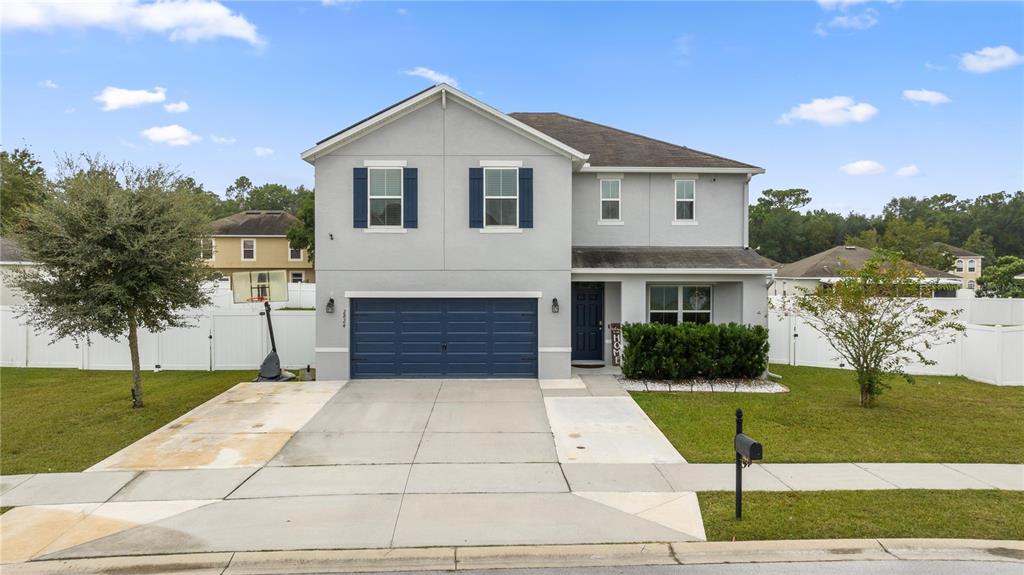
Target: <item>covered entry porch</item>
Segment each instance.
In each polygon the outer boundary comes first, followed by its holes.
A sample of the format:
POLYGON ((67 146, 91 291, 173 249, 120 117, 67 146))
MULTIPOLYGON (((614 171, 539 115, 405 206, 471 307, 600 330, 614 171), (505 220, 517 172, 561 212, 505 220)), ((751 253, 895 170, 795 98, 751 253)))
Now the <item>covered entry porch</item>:
POLYGON ((767 290, 774 271, 769 262, 751 250, 740 248, 692 248, 646 247, 626 248, 576 247, 573 254, 571 305, 572 358, 574 365, 612 364, 613 326, 624 323, 657 322, 675 324, 683 322, 708 323, 735 323, 767 325, 767 290))

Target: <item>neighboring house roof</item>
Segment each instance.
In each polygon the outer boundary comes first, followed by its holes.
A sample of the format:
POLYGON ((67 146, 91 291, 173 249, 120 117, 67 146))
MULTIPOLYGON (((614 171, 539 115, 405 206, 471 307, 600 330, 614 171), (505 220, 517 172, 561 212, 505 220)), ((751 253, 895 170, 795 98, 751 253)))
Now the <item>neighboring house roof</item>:
POLYGON ((760 173, 764 171, 759 167, 596 123, 558 113, 511 113, 509 115, 555 138, 589 154, 588 164, 592 167, 654 167, 734 169, 746 172, 760 173))
POLYGON ((30 263, 22 248, 16 242, 8 238, 0 238, 0 263, 30 263))
MULTIPOLYGON (((837 246, 792 263, 783 265, 776 274, 776 278, 804 278, 811 279, 839 277, 841 269, 860 268, 875 254, 871 249, 855 246, 837 246)), ((943 279, 955 279, 959 281, 958 277, 949 273, 918 264, 910 262, 911 267, 923 274, 926 278, 943 279)))
POLYGON ((446 84, 441 83, 411 96, 376 113, 320 141, 313 147, 303 152, 300 158, 311 163, 319 157, 337 147, 344 145, 405 114, 411 112, 436 99, 441 99, 443 103, 449 97, 453 97, 482 113, 502 123, 523 135, 570 158, 579 166, 589 158, 586 154, 533 128, 446 84))
POLYGON ((934 242, 935 246, 943 250, 956 257, 972 257, 982 259, 984 256, 965 249, 941 242, 934 242))
POLYGON ((684 270, 692 272, 725 270, 746 271, 761 273, 770 273, 774 271, 771 261, 757 254, 753 249, 738 247, 652 247, 648 246, 604 247, 574 246, 572 250, 572 267, 574 271, 583 270, 684 270))
POLYGON ((289 228, 297 220, 295 216, 285 211, 277 210, 251 210, 234 214, 214 221, 211 225, 214 236, 286 236, 289 228))

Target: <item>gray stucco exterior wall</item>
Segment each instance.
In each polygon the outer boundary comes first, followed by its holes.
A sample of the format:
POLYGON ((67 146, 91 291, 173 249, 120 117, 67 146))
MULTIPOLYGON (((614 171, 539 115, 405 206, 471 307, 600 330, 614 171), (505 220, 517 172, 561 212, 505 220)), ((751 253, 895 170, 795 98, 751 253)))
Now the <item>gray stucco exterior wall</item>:
POLYGON ((349 375, 349 292, 384 292, 494 294, 539 293, 538 312, 539 377, 567 378, 570 370, 570 319, 567 307, 559 315, 551 312, 552 297, 568 303, 570 295, 572 184, 571 159, 520 134, 449 97, 444 107, 438 97, 421 107, 315 160, 317 273, 317 366, 320 379, 347 379, 349 375), (480 166, 481 161, 517 161, 534 170, 534 227, 501 234, 469 227, 468 168, 480 166), (353 169, 371 161, 400 161, 418 169, 418 228, 383 232, 352 227, 353 169), (325 308, 329 298, 335 299, 335 314, 327 314, 325 308))
POLYGON ((573 246, 746 246, 746 213, 745 203, 747 176, 743 174, 724 174, 598 173, 574 173, 572 177, 573 211, 573 246), (621 225, 600 225, 600 193, 599 180, 606 177, 621 179, 621 225), (674 183, 675 179, 695 179, 696 223, 691 225, 673 225, 675 205, 674 183))

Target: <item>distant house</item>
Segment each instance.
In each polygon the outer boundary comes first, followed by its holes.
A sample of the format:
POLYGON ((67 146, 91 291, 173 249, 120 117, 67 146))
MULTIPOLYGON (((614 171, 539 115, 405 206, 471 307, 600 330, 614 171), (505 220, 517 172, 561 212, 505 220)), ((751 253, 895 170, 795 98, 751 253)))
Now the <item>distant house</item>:
POLYGON ((16 305, 24 303, 24 300, 18 292, 12 290, 7 284, 7 275, 15 268, 32 264, 17 243, 8 238, 0 238, 0 305, 16 305))
MULTIPOLYGON (((770 295, 794 295, 800 293, 800 289, 812 291, 821 285, 829 285, 841 280, 841 270, 861 268, 874 253, 872 250, 856 246, 837 246, 792 263, 782 265, 777 271, 773 285, 769 289, 770 295)), ((934 297, 955 297, 955 290, 947 288, 960 286, 960 279, 949 273, 911 262, 912 267, 924 275, 922 283, 937 286, 948 286, 943 290, 935 290, 934 297)))
POLYGON ((288 212, 277 210, 251 210, 238 213, 216 220, 211 224, 213 231, 212 237, 202 241, 202 253, 208 264, 226 278, 230 278, 232 273, 244 271, 286 270, 288 281, 292 283, 315 283, 314 265, 308 260, 307 250, 291 247, 287 238, 287 231, 297 219, 288 212))
POLYGON ((936 241, 935 245, 947 253, 951 254, 956 258, 953 269, 949 271, 961 279, 961 287, 974 290, 977 286, 977 280, 981 277, 983 256, 965 249, 936 241))

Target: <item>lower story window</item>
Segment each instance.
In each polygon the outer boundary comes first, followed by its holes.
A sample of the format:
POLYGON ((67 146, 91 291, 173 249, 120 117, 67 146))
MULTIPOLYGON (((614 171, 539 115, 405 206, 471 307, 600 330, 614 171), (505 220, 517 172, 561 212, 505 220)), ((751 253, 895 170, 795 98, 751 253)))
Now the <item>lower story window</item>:
POLYGON ((304 283, 304 271, 292 271, 290 274, 290 283, 304 283))
POLYGON ((705 323, 710 323, 712 310, 712 286, 670 285, 649 287, 649 303, 648 316, 650 322, 674 325, 682 322, 705 323))

